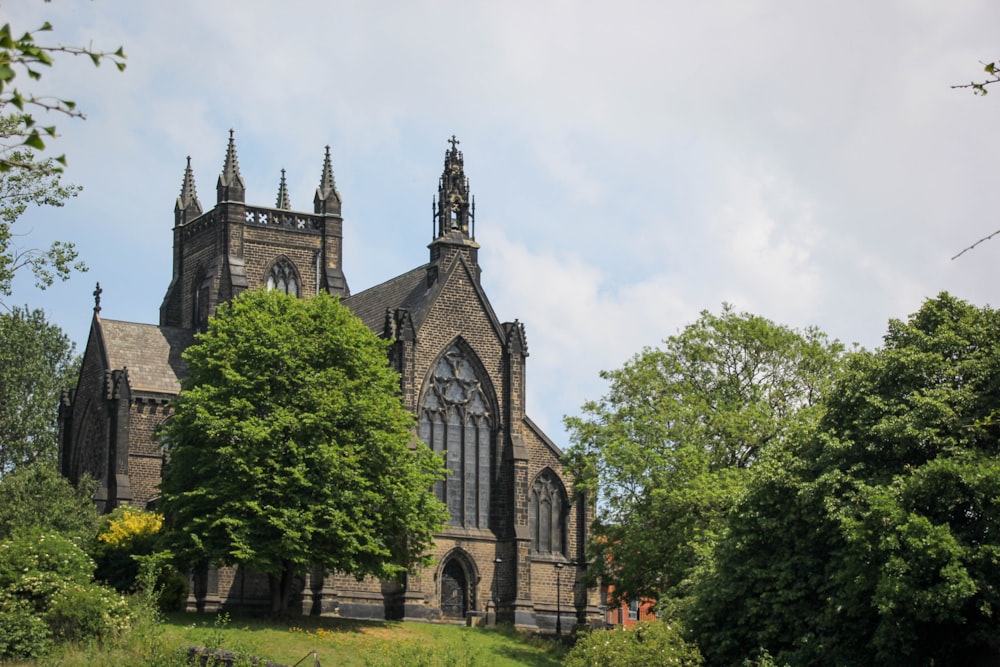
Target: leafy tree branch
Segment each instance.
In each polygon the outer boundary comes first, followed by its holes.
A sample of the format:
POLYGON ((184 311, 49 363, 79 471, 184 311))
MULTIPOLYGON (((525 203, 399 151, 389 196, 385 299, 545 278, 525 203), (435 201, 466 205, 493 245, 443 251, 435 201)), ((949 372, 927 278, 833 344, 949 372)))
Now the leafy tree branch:
MULTIPOLYGON (((78 254, 72 242, 56 241, 48 249, 21 246, 16 240, 27 235, 13 231, 13 225, 30 206, 63 206, 66 200, 76 196, 81 190, 80 186, 62 183, 60 174, 52 158, 37 162, 31 151, 24 149, 10 153, 18 163, 32 165, 28 168, 0 172, 0 306, 4 303, 2 297, 11 297, 13 279, 18 270, 27 269, 33 273, 37 287, 43 289, 52 285, 55 279, 66 280, 73 270, 86 271, 87 267, 77 259, 78 254)), ((0 135, 13 121, 8 118, 0 118, 0 135)))
POLYGON ((63 155, 54 158, 54 162, 27 160, 19 149, 45 150, 47 139, 56 138, 56 127, 52 125, 40 126, 31 114, 32 110, 61 113, 72 118, 85 118, 74 101, 54 96, 40 95, 19 87, 18 77, 36 81, 41 79, 43 68, 53 66, 55 56, 59 54, 88 57, 96 67, 106 61, 110 62, 120 71, 124 70, 126 57, 121 47, 114 51, 101 51, 85 47, 42 44, 35 40, 39 34, 51 32, 54 27, 47 21, 37 28, 18 34, 9 22, 0 27, 0 112, 11 121, 0 135, 0 172, 7 172, 13 169, 36 169, 43 168, 58 171, 66 163, 63 155))
POLYGON ((965 88, 971 88, 974 94, 983 96, 988 94, 987 86, 989 86, 1000 81, 1000 61, 993 61, 995 62, 984 63, 984 72, 989 76, 981 81, 972 81, 967 84, 961 84, 953 85, 950 87, 954 89, 965 88))
MULTIPOLYGON (((959 88, 971 88, 975 94, 984 96, 988 93, 987 86, 996 83, 1000 80, 1000 61, 993 61, 995 62, 983 63, 984 71, 989 77, 979 82, 974 81, 967 84, 961 84, 950 86, 954 89, 959 88)), ((998 230, 978 240, 951 257, 952 261, 956 259, 985 241, 987 241, 1000 234, 1000 230, 998 230)))

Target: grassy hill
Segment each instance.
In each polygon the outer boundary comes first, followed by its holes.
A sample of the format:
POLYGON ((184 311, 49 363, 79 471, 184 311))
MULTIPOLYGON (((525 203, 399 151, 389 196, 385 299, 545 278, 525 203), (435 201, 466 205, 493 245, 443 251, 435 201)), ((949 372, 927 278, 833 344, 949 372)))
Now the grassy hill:
POLYGON ((179 664, 176 654, 180 647, 193 645, 215 647, 263 658, 285 665, 313 666, 312 651, 323 666, 358 666, 452 667, 477 665, 557 667, 564 652, 563 646, 551 641, 538 639, 506 628, 473 628, 449 625, 391 622, 369 622, 307 617, 293 618, 283 623, 252 617, 231 617, 227 615, 171 614, 161 623, 134 633, 121 647, 76 646, 38 662, 23 665, 51 665, 61 667, 80 667, 98 664, 122 666, 167 667, 179 664))

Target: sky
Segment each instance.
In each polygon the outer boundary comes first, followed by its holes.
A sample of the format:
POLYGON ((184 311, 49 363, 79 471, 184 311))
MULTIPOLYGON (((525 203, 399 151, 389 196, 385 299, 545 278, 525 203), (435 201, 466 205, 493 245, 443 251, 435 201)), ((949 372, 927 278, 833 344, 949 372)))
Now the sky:
POLYGON ((1000 166, 1000 88, 983 98, 950 86, 983 78, 982 62, 999 58, 1000 4, 992 0, 788 0, 638 1, 542 0, 268 1, 0 0, 0 18, 19 32, 49 21, 55 29, 39 41, 113 50, 122 45, 129 59, 125 72, 62 55, 37 83, 18 78, 24 90, 76 100, 87 120, 52 117, 61 136, 49 146, 69 159, 64 179, 85 189, 63 208, 31 209, 15 225, 22 247, 44 247, 54 240, 73 241, 90 271, 40 292, 22 275, 8 303, 41 308, 83 349, 91 322, 94 284, 102 283, 102 317, 155 324, 171 273, 173 208, 190 155, 201 203, 210 210, 232 128, 249 204, 273 206, 282 169, 286 169, 292 208, 310 211, 328 144, 344 211, 344 269, 353 294, 427 262, 432 232, 432 205, 450 136, 457 135, 477 207, 476 230, 484 288, 500 320, 524 322, 528 341, 527 412, 561 448, 570 444, 561 419, 607 391, 599 371, 614 368, 724 303, 795 328, 816 326, 843 342, 876 348, 890 318, 904 318, 942 290, 979 305, 996 305, 1000 236, 953 260, 954 254, 1000 228, 994 187, 1000 166))

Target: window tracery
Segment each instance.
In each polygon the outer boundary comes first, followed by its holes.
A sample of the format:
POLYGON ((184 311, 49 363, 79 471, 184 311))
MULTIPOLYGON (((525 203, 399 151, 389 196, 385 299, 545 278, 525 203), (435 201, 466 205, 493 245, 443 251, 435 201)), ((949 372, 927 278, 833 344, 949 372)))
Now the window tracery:
POLYGON ((294 268, 290 262, 284 259, 278 259, 272 266, 267 279, 267 290, 277 290, 293 296, 299 296, 299 286, 294 268))
POLYGON ((435 483, 435 491, 438 497, 449 508, 449 525, 465 527, 488 528, 493 430, 493 420, 481 378, 466 352, 453 344, 440 359, 431 375, 419 413, 418 436, 438 454, 444 454, 446 468, 451 472, 446 479, 435 483))
POLYGON ((529 493, 529 529, 532 541, 531 546, 533 552, 541 554, 565 554, 565 525, 567 510, 566 494, 561 481, 549 468, 541 472, 535 480, 529 493))

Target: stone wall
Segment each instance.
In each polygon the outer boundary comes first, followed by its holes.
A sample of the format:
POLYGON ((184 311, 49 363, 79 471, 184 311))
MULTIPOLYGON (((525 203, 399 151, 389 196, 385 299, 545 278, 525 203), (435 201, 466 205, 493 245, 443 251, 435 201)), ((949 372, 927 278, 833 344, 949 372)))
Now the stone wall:
POLYGON ((141 508, 146 508, 150 502, 159 497, 158 485, 160 481, 163 458, 162 447, 155 437, 156 429, 170 414, 166 399, 138 398, 132 401, 129 452, 129 472, 134 505, 141 508))

